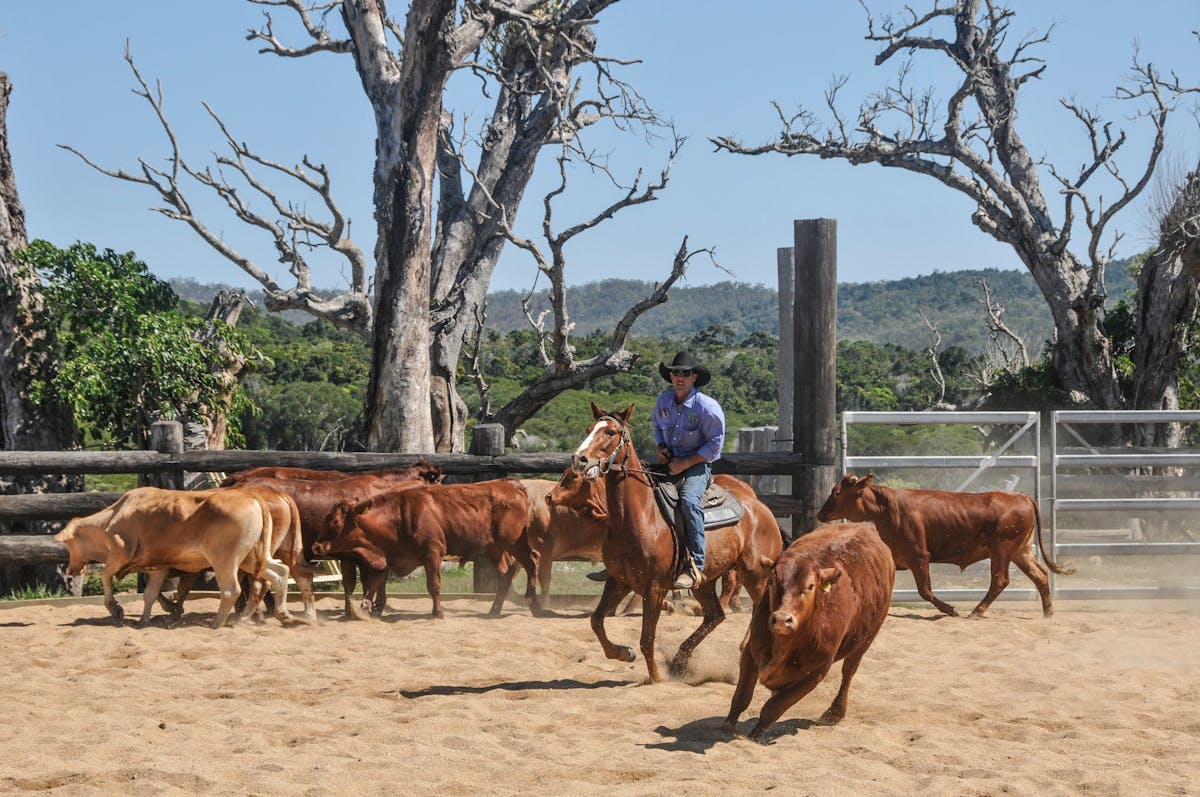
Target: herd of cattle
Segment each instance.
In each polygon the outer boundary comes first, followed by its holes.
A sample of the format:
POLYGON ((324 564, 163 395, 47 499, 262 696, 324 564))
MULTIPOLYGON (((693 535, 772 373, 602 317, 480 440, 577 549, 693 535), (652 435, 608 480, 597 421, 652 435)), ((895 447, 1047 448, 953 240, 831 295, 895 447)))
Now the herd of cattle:
MULTIPOLYGON (((55 537, 69 549, 69 574, 79 575, 90 562, 101 562, 105 604, 118 625, 124 613, 113 596, 112 580, 134 572, 147 574, 141 626, 148 624, 156 601, 177 621, 195 575, 211 568, 222 597, 212 626, 224 626, 244 592, 245 606, 233 621, 261 613, 267 587, 274 593, 274 615, 283 622, 293 619, 286 606, 288 577, 295 580, 304 606, 303 620, 316 621, 312 560, 327 558, 342 562, 345 614, 359 620, 384 611, 388 575, 424 570, 434 618, 443 616, 440 593, 443 560, 488 556, 502 574, 491 612, 498 615, 519 566, 526 571, 531 610, 536 614, 549 590, 553 561, 570 558, 602 562, 610 517, 605 481, 568 468, 560 480, 504 479, 462 484, 444 484, 440 469, 422 462, 411 468, 358 474, 290 468, 259 468, 232 474, 217 489, 188 491, 136 488, 102 511, 72 520, 55 537), (160 594, 167 577, 180 578, 173 601, 160 594), (362 602, 351 599, 361 576, 362 602)), ((931 563, 967 565, 990 558, 992 584, 972 615, 982 615, 1008 582, 1009 562, 1016 564, 1037 586, 1045 616, 1053 614, 1048 578, 1033 551, 1033 534, 1041 548, 1041 521, 1036 502, 1024 494, 1006 492, 968 493, 890 488, 849 474, 837 484, 817 516, 825 524, 801 536, 766 566, 770 574, 741 647, 740 674, 727 720, 730 729, 748 705, 756 682, 772 691, 750 736, 760 740, 767 727, 823 679, 835 662, 843 661, 841 688, 820 721, 832 724, 845 715, 849 682, 887 615, 896 569, 911 569, 920 595, 948 615, 956 611, 931 593, 928 568, 931 563)), ((737 590, 736 567, 724 583, 726 602, 737 590)), ((1074 572, 1053 562, 1042 546, 1042 558, 1056 574, 1074 572)))

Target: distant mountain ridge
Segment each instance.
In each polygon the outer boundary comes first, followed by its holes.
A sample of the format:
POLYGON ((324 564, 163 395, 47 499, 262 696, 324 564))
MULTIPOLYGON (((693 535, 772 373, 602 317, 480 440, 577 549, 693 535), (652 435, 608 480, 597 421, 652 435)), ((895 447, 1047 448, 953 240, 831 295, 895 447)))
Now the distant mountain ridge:
MULTIPOLYGON (((864 340, 919 350, 933 344, 933 335, 922 318, 922 313, 941 335, 941 350, 958 345, 974 353, 984 350, 988 339, 981 281, 986 282, 994 301, 1005 307, 1003 322, 1023 338, 1033 355, 1053 330, 1049 311, 1031 276, 1025 271, 985 269, 940 272, 895 280, 838 284, 838 339, 864 340)), ((772 286, 727 281, 709 285, 674 287, 668 302, 643 314, 633 326, 633 335, 685 339, 709 327, 724 325, 737 340, 756 332, 778 336, 778 290, 772 286)), ((568 311, 577 331, 586 333, 598 329, 611 330, 628 308, 651 292, 654 283, 633 280, 609 279, 568 288, 568 311)), ((508 290, 489 293, 486 324, 500 333, 529 327, 520 305, 525 292, 508 290)), ((208 305, 217 291, 233 286, 199 283, 189 278, 169 281, 179 297, 208 305)), ((1107 271, 1110 303, 1126 295, 1133 285, 1124 261, 1111 263, 1107 271)), ((546 291, 535 293, 532 315, 550 308, 546 291)), ((312 318, 296 310, 283 316, 299 324, 312 318)), ((251 300, 262 307, 262 292, 249 291, 251 300)))

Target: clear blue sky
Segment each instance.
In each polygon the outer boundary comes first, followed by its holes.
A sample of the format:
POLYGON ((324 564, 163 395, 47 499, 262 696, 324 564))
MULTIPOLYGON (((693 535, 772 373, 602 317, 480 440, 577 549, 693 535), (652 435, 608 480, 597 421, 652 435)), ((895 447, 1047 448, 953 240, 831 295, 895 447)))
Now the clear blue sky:
MULTIPOLYGON (((1019 268, 1013 253, 972 227, 969 202, 932 180, 890 169, 809 158, 747 157, 715 152, 707 137, 734 134, 750 145, 771 140, 779 126, 771 102, 823 111, 823 94, 834 75, 849 74, 841 108, 852 117, 860 98, 890 81, 896 65, 873 66, 876 45, 864 41, 865 14, 856 2, 623 0, 598 28, 604 54, 644 61, 623 73, 689 139, 661 199, 604 225, 569 249, 569 282, 582 283, 606 277, 662 278, 683 235, 696 247, 715 246, 718 260, 732 275, 697 260, 689 272, 687 285, 729 280, 776 284, 775 248, 789 245, 793 218, 837 218, 840 281, 874 281, 966 268, 1019 268)), ((168 113, 187 157, 203 166, 223 141, 199 103, 208 101, 241 139, 266 156, 291 165, 306 154, 331 168, 335 196, 353 221, 352 236, 369 253, 375 237, 370 203, 374 130, 350 57, 324 54, 294 61, 259 54, 243 33, 262 19, 262 8, 234 0, 64 0, 54 3, 8 1, 0 15, 0 65, 15 85, 8 116, 12 158, 30 235, 64 246, 78 239, 137 254, 159 275, 252 286, 250 278, 202 244, 189 229, 147 209, 158 204, 149 189, 103 177, 56 144, 72 144, 106 167, 136 169, 139 156, 155 162, 169 151, 148 105, 130 92, 135 82, 122 57, 127 37, 144 78, 162 83, 168 113)), ((1012 38, 1057 23, 1051 43, 1037 52, 1049 62, 1043 79, 1026 88, 1019 127, 1032 152, 1074 171, 1088 146, 1079 127, 1057 102, 1066 95, 1100 111, 1132 134, 1123 161, 1131 172, 1142 162, 1148 141, 1127 105, 1113 100, 1113 88, 1127 73, 1135 38, 1145 58, 1200 85, 1200 0, 1145 0, 1139 3, 1097 3, 1092 0, 1013 0, 1012 38)), ((289 279, 266 245, 194 188, 192 196, 211 226, 285 282, 289 279)), ((618 174, 632 175, 640 163, 656 175, 665 148, 638 139, 594 136, 592 144, 611 153, 618 174)), ((1195 164, 1200 152, 1196 118, 1186 111, 1174 116, 1167 155, 1178 169, 1195 164)), ((1144 202, 1120 215, 1120 257, 1140 251, 1152 241, 1144 202)), ((581 190, 557 214, 563 224, 582 218, 613 199, 600 184, 578 181, 581 190)), ((530 260, 510 246, 492 287, 526 289, 535 275, 530 260)), ((537 182, 527 194, 522 230, 535 235, 545 183, 537 182)), ((332 288, 343 282, 336 262, 320 266, 315 283, 332 288)), ((918 82, 946 87, 955 76, 924 69, 918 82)), ((900 3, 871 2, 878 15, 900 3)), ((945 64, 925 54, 916 64, 945 64)), ((472 96, 460 83, 455 98, 472 96)), ((1086 248, 1077 229, 1077 253, 1086 248)), ((478 109, 469 124, 482 124, 478 109)))

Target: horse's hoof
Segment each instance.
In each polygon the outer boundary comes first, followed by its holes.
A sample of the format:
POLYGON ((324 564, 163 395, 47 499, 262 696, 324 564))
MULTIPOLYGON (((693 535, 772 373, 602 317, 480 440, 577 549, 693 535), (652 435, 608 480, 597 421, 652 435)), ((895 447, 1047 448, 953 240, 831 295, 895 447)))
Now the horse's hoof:
POLYGON ((637 656, 635 651, 631 648, 627 646, 618 646, 618 654, 617 658, 622 661, 628 663, 636 661, 637 656))

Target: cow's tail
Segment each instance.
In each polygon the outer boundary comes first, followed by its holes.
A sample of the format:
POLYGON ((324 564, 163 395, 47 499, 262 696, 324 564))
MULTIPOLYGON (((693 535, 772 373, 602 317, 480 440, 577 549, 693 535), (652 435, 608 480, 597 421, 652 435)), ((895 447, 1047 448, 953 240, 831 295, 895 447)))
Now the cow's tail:
POLYGON ((298 506, 293 498, 285 493, 281 493, 284 497, 288 505, 291 517, 291 533, 293 537, 291 553, 296 569, 308 575, 313 575, 317 572, 315 567, 307 560, 304 551, 301 522, 298 506))
POLYGON ((254 578, 263 579, 267 563, 273 559, 274 545, 274 534, 273 521, 268 501, 257 496, 252 496, 261 509, 262 521, 262 532, 259 542, 255 547, 255 551, 258 560, 254 569, 254 578))
POLYGON ((1031 497, 1030 498, 1033 508, 1035 520, 1038 546, 1044 562, 1055 573, 1061 575, 1070 575, 1075 573, 1076 569, 1072 566, 1074 562, 1068 562, 1062 565, 1055 563, 1045 549, 1042 536, 1042 524, 1039 504, 1037 500, 1031 497))

